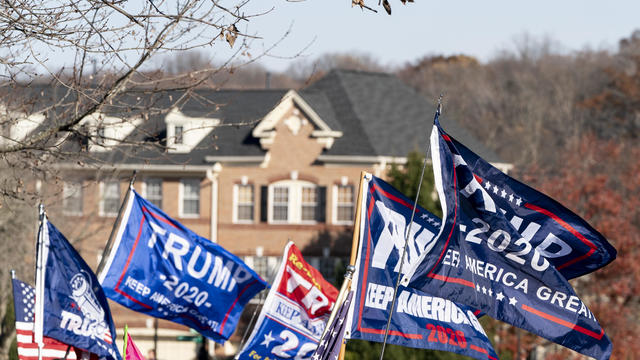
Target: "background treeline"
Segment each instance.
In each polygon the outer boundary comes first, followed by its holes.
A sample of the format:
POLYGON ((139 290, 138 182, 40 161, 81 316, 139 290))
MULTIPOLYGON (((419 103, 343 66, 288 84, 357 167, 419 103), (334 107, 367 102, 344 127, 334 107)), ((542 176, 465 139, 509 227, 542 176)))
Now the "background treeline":
MULTIPOLYGON (((485 63, 467 55, 444 56, 430 55, 398 67, 388 67, 367 54, 327 54, 314 59, 298 59, 284 72, 267 74, 267 70, 256 63, 213 73, 200 83, 200 87, 255 88, 302 88, 335 68, 392 72, 434 104, 440 94, 444 93, 444 119, 455 119, 506 161, 514 164, 513 176, 547 193, 583 217, 608 238, 618 251, 618 259, 605 268, 572 282, 578 293, 596 315, 614 344, 613 359, 634 359, 640 351, 636 334, 640 333, 640 234, 640 30, 619 41, 615 51, 586 50, 567 53, 550 39, 520 38, 513 50, 504 50, 485 63)), ((514 359, 518 347, 522 359, 536 352, 539 358, 552 359, 577 358, 577 354, 489 319, 482 320, 502 360, 514 359)), ((192 52, 178 57, 167 58, 154 70, 147 70, 144 77, 170 81, 174 86, 178 74, 185 74, 215 65, 203 53, 192 52)), ((456 355, 390 347, 385 359, 438 359, 460 358, 456 355)), ((351 342, 346 359, 374 359, 379 355, 379 344, 351 342)), ((393 169, 394 185, 410 187, 416 182, 401 180, 401 176, 416 176, 415 166, 420 166, 422 154, 415 153, 407 169, 393 169)), ((1 209, 0 234, 8 238, 16 232, 11 211, 5 206, 1 209)), ((434 201, 425 193, 425 206, 437 213, 434 201)), ((8 336, 0 336, 0 347, 6 348, 8 336)), ((430 124, 433 114, 424 114, 425 127, 430 124)), ((1 306, 0 315, 10 314, 10 308, 1 306)), ((12 242, 4 241, 1 248, 15 246, 12 242)), ((9 327, 12 320, 6 320, 2 327, 9 327)))
MULTIPOLYGON (((444 117, 454 119, 472 132, 506 161, 514 163, 519 171, 533 164, 549 169, 559 164, 558 151, 576 145, 588 134, 594 134, 600 139, 615 139, 622 142, 633 142, 640 134, 640 29, 626 38, 620 40, 616 52, 587 50, 565 53, 560 46, 548 38, 540 39, 523 36, 516 40, 514 48, 497 53, 490 61, 483 62, 466 55, 443 56, 430 55, 398 67, 385 66, 368 54, 326 54, 314 59, 301 58, 294 61, 285 72, 268 74, 271 88, 302 88, 334 68, 389 72, 394 73, 429 100, 435 103, 440 93, 444 94, 444 117)), ((234 69, 232 74, 222 72, 214 75, 202 86, 221 86, 229 88, 265 88, 267 70, 258 63, 234 69)), ((182 73, 210 66, 207 57, 201 53, 194 52, 180 58, 169 58, 158 68, 161 73, 182 73)), ((425 126, 430 122, 433 114, 425 114, 425 126)))

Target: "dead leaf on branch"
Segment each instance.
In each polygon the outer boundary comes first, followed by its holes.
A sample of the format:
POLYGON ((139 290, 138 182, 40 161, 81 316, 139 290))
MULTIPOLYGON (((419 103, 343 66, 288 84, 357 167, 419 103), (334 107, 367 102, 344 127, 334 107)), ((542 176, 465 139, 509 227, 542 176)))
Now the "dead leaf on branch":
POLYGON ((352 0, 352 7, 356 5, 360 6, 361 9, 366 9, 371 11, 375 13, 377 13, 377 10, 373 9, 366 5, 365 6, 364 0, 352 0))
POLYGON ((383 0, 383 2, 382 4, 384 8, 389 15, 391 15, 391 7, 388 1, 389 0, 383 0))
POLYGON ((227 29, 226 35, 225 36, 227 41, 230 45, 232 48, 234 44, 239 32, 235 24, 231 24, 227 29))

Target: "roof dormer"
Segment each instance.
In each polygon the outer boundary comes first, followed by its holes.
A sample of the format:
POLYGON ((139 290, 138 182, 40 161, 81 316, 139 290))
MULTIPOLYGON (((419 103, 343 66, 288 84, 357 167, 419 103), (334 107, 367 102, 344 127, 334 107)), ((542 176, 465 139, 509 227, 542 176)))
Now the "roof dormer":
POLYGON ((88 138, 88 151, 95 152, 102 152, 107 151, 111 148, 121 143, 141 124, 143 118, 122 118, 111 116, 98 112, 88 115, 78 124, 85 129, 87 133, 85 134, 88 138))
POLYGON ((274 142, 275 136, 275 126, 279 121, 283 121, 294 134, 296 131, 307 118, 314 126, 315 130, 311 133, 311 137, 316 138, 318 142, 322 144, 325 149, 330 149, 335 139, 342 136, 342 132, 331 129, 328 125, 306 101, 294 90, 290 90, 284 96, 275 108, 268 113, 256 126, 252 131, 252 135, 259 139, 262 149, 268 150, 274 142), (297 107, 294 111, 290 111, 290 109, 297 107))
POLYGON ((45 119, 44 114, 40 113, 28 114, 21 112, 8 110, 4 105, 0 105, 0 124, 3 124, 0 128, 0 146, 13 145, 21 142, 39 126, 42 124, 45 119))
POLYGON ((192 151, 216 126, 220 124, 220 120, 215 118, 197 117, 188 117, 176 108, 173 108, 166 116, 165 121, 167 132, 167 146, 170 153, 187 153, 192 151))

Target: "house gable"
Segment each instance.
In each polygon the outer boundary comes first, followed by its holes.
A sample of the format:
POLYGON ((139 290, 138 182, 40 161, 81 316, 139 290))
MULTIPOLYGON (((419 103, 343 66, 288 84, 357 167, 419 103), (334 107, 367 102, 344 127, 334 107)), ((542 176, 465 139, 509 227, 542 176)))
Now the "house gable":
POLYGON ((291 90, 286 93, 277 106, 262 119, 252 131, 252 135, 259 139, 262 149, 269 150, 274 142, 276 134, 276 128, 278 123, 283 122, 295 136, 307 122, 313 127, 308 136, 313 138, 322 145, 324 149, 330 149, 336 138, 342 137, 342 132, 332 129, 300 95, 295 90, 291 90))
POLYGON ((267 146, 268 150, 264 161, 261 166, 266 168, 275 169, 297 169, 306 168, 312 165, 325 148, 330 145, 321 137, 316 136, 318 131, 312 120, 307 117, 295 103, 289 102, 290 106, 286 111, 282 111, 277 114, 278 118, 274 117, 270 119, 273 123, 273 128, 269 130, 269 136, 267 146))

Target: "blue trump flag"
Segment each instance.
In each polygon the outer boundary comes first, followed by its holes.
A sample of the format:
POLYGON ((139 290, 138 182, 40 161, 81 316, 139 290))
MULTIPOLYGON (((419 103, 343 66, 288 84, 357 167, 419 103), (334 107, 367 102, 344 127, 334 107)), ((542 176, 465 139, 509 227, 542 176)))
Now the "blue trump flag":
POLYGON ((605 360, 611 355, 612 344, 592 313, 576 294, 564 276, 549 261, 547 252, 539 251, 529 242, 530 237, 518 230, 518 220, 510 221, 507 217, 507 211, 501 208, 501 203, 494 200, 496 193, 489 193, 481 184, 452 140, 441 128, 436 115, 431 137, 431 149, 434 173, 444 217, 436 239, 412 266, 410 271, 403 279, 403 284, 477 308, 495 318, 526 330, 586 355, 605 360), (461 259, 458 263, 447 262, 448 257, 461 259))
MULTIPOLYGON (((440 224, 438 217, 418 206, 414 220, 410 227, 413 203, 397 190, 378 178, 367 173, 363 181, 361 212, 359 246, 352 289, 356 292, 347 321, 346 338, 383 342, 388 317, 399 272, 400 258, 405 242, 405 234, 410 231, 402 273, 406 273, 428 245, 432 242, 440 224)), ((388 342, 397 345, 453 352, 479 359, 497 359, 496 353, 476 317, 478 313, 470 308, 416 289, 399 285, 396 306, 392 315, 388 342)), ((458 264, 461 260, 452 253, 448 253, 444 261, 448 264, 458 264)))
POLYGON ((115 329, 106 297, 94 273, 61 233, 49 221, 44 214, 39 230, 36 277, 36 304, 34 334, 34 342, 42 344, 44 336, 50 337, 77 348, 85 350, 104 358, 121 359, 114 340, 115 329))
POLYGON ((131 189, 114 244, 107 257, 106 264, 99 278, 107 296, 113 300, 129 308, 152 316, 169 320, 191 327, 212 340, 222 343, 233 333, 245 304, 256 294, 267 286, 266 282, 240 259, 216 244, 198 235, 170 217, 131 189))
POLYGON ((568 280, 592 272, 616 259, 616 250, 601 234, 580 217, 550 197, 508 176, 451 137, 450 140, 478 181, 509 220, 512 226, 568 280))

